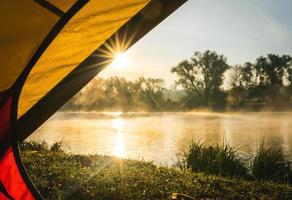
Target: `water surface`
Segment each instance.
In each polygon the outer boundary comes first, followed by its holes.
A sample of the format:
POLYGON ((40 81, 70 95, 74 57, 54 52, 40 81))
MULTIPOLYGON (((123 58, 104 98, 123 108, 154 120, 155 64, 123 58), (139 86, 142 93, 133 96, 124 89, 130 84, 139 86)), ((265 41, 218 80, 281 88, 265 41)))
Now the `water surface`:
POLYGON ((71 151, 75 153, 90 154, 96 153, 113 155, 126 158, 135 158, 149 160, 153 160, 157 163, 167 164, 171 164, 175 158, 176 153, 185 149, 188 144, 191 140, 213 143, 218 143, 222 144, 223 138, 245 155, 249 156, 256 152, 256 147, 265 139, 265 144, 272 146, 282 147, 289 156, 292 156, 292 113, 288 112, 270 112, 225 114, 219 113, 126 113, 128 114, 114 113, 76 112, 60 112, 56 114, 35 132, 29 139, 46 140, 50 145, 54 142, 62 140, 63 144, 71 151))

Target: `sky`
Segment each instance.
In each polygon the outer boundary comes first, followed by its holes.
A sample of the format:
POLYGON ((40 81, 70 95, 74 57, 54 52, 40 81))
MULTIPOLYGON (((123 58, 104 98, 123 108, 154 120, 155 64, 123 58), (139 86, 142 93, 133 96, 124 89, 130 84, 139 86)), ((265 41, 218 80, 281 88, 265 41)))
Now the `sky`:
POLYGON ((253 62, 258 57, 267 53, 282 54, 292 54, 292 0, 286 0, 190 0, 181 7, 134 45, 124 54, 127 59, 126 64, 122 67, 116 67, 111 65, 99 74, 100 77, 106 78, 110 76, 122 76, 130 80, 135 79, 140 76, 158 78, 163 78, 168 87, 174 83, 176 76, 170 73, 171 67, 175 66, 183 60, 191 57, 195 51, 213 50, 224 55, 227 59, 228 64, 232 65, 239 64, 249 61, 253 62))

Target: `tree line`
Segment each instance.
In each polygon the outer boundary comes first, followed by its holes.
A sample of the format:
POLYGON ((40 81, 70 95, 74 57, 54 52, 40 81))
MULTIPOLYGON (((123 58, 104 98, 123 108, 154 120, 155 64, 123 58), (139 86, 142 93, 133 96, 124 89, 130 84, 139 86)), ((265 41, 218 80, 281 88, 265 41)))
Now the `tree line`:
POLYGON ((207 50, 203 52, 195 52, 192 57, 184 60, 171 68, 171 72, 176 75, 175 89, 166 88, 163 79, 147 78, 141 77, 133 81, 129 81, 122 77, 111 77, 107 79, 98 78, 94 79, 91 83, 66 104, 63 109, 72 110, 111 110, 134 111, 142 110, 149 111, 174 111, 187 110, 201 108, 208 108, 213 110, 238 109, 248 109, 271 108, 280 109, 292 107, 292 58, 288 55, 281 55, 269 54, 259 57, 253 62, 247 62, 241 65, 229 65, 225 56, 214 51, 207 50))
POLYGON ((142 110, 149 111, 159 111, 164 109, 165 102, 164 98, 163 93, 165 89, 163 80, 159 79, 147 78, 141 77, 133 81, 126 80, 124 77, 111 77, 107 79, 96 78, 87 86, 71 99, 68 103, 64 105, 63 110, 107 110, 112 111, 116 110, 127 111, 138 111, 142 110))

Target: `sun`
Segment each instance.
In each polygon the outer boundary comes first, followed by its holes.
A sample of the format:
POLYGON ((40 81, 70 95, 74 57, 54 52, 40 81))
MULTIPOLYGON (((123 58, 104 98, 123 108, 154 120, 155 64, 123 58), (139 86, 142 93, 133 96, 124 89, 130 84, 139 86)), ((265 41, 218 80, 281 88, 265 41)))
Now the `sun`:
POLYGON ((119 52, 117 53, 116 53, 112 62, 110 65, 110 67, 118 68, 119 69, 124 68, 128 66, 129 66, 129 58, 127 54, 125 53, 119 52))

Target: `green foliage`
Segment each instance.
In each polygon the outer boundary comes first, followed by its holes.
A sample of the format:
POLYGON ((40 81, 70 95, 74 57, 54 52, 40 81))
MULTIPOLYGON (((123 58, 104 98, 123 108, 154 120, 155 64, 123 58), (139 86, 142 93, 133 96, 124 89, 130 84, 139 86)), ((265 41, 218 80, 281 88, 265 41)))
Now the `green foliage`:
POLYGON ((32 141, 25 141, 21 143, 20 144, 20 150, 25 151, 32 151, 47 152, 51 151, 52 152, 64 152, 64 145, 63 147, 61 140, 60 142, 56 142, 54 143, 50 146, 44 141, 30 140, 32 141))
POLYGON ((159 79, 147 78, 149 79, 139 78, 140 86, 140 93, 139 95, 141 102, 146 103, 144 104, 148 105, 148 109, 152 110, 157 111, 161 109, 163 104, 164 104, 165 100, 163 96, 164 84, 163 80, 159 79))
POLYGON ((261 90, 259 93, 264 100, 270 105, 277 105, 279 102, 282 103, 281 99, 286 97, 281 96, 280 89, 284 87, 284 78, 289 79, 289 77, 286 77, 290 75, 286 73, 288 69, 292 67, 291 62, 292 58, 290 56, 286 55, 282 55, 282 56, 271 54, 267 54, 267 56, 266 57, 262 56, 256 59, 254 66, 255 71, 257 75, 259 81, 258 84, 259 90, 261 90))
POLYGON ((88 86, 69 101, 63 108, 65 110, 108 110, 131 111, 141 110, 150 111, 157 111, 164 108, 163 107, 166 101, 166 100, 163 94, 164 90, 164 84, 163 80, 159 79, 150 78, 144 79, 146 78, 141 77, 134 81, 129 81, 124 78, 120 77, 111 77, 107 79, 95 78, 88 86))
POLYGON ((262 56, 261 56, 256 59, 256 63, 254 64, 257 75, 259 78, 260 84, 269 86, 274 85, 282 85, 283 83, 283 77, 285 74, 285 70, 289 67, 291 61, 291 57, 287 55, 279 56, 280 55, 269 54, 268 53, 266 57, 262 56))
POLYGON ((217 52, 208 50, 204 52, 195 52, 193 56, 189 60, 185 60, 180 63, 176 66, 171 69, 171 72, 177 74, 178 78, 177 84, 183 87, 190 99, 197 97, 197 100, 193 102, 195 103, 199 102, 199 104, 193 104, 192 107, 215 105, 214 108, 220 107, 226 104, 221 102, 225 100, 224 95, 221 95, 223 92, 219 89, 222 84, 223 80, 223 74, 229 67, 224 56, 217 54, 217 52))
POLYGON ((46 142, 45 141, 39 142, 41 141, 32 140, 34 141, 28 141, 30 142, 25 141, 20 144, 20 149, 24 151, 42 151, 46 152, 44 151, 49 151, 49 148, 46 142))
POLYGON ((261 180, 269 180, 277 182, 286 183, 292 183, 292 178, 291 163, 286 157, 281 148, 274 148, 270 147, 270 148, 264 146, 264 144, 261 144, 257 151, 257 153, 252 162, 252 174, 256 179, 261 180))
POLYGON ((166 89, 162 79, 147 78, 141 77, 133 81, 129 81, 122 77, 111 77, 106 79, 96 78, 84 89, 63 107, 64 110, 117 111, 183 111, 198 108, 207 108, 218 111, 225 110, 226 107, 233 109, 247 108, 254 110, 257 106, 259 109, 264 107, 280 109, 292 108, 292 57, 288 55, 281 55, 269 54, 259 57, 253 62, 247 62, 242 65, 228 66, 226 57, 214 51, 207 50, 203 52, 195 52, 191 58, 184 60, 171 68, 171 72, 177 76, 176 89, 166 89), (177 94, 175 98, 169 96, 170 91, 177 94))
POLYGON ((247 103, 256 100, 265 104, 269 106, 280 108, 284 105, 287 107, 287 105, 291 104, 291 97, 292 93, 289 89, 291 86, 291 82, 292 62, 291 64, 292 59, 291 56, 285 55, 280 56, 272 54, 267 54, 267 56, 261 56, 256 59, 255 63, 246 63, 242 66, 235 66, 231 68, 231 81, 230 85, 231 87, 230 94, 232 98, 234 106, 242 107, 247 103))
POLYGON ((213 89, 213 91, 211 95, 210 96, 210 105, 213 110, 218 111, 224 110, 226 108, 227 104, 226 97, 227 99, 227 94, 219 89, 218 87, 217 89, 213 89))
POLYGON ((253 65, 251 63, 247 62, 242 66, 237 65, 232 67, 231 68, 229 75, 230 79, 230 83, 229 83, 231 88, 230 90, 230 94, 232 98, 232 104, 233 106, 242 107, 252 96, 252 94, 256 85, 256 77, 253 69, 253 65))
POLYGON ((50 151, 56 152, 60 152, 64 151, 64 146, 63 148, 62 142, 56 142, 52 144, 50 148, 50 151))
POLYGON ((185 167, 192 170, 194 172, 203 172, 209 174, 217 175, 225 177, 248 177, 248 170, 246 166, 245 161, 242 157, 240 157, 236 150, 230 146, 231 145, 226 144, 222 146, 216 145, 208 145, 198 142, 191 142, 187 151, 182 154, 179 159, 181 164, 183 162, 185 167))
POLYGON ((167 199, 173 192, 187 194, 196 197, 198 200, 202 198, 239 200, 252 199, 291 199, 292 195, 292 187, 288 185, 281 185, 268 182, 248 181, 233 178, 233 179, 201 174, 170 167, 161 167, 148 162, 132 160, 118 159, 110 156, 90 155, 74 155, 63 152, 49 151, 45 147, 36 152, 32 145, 26 145, 27 148, 21 152, 25 166, 32 180, 43 196, 47 199, 76 199, 81 200, 85 199, 120 200, 137 200, 152 200, 167 199))
POLYGON ((245 159, 238 154, 236 150, 228 145, 219 146, 218 144, 214 145, 208 145, 198 142, 191 142, 187 151, 178 154, 178 160, 177 165, 182 169, 189 169, 194 172, 201 172, 209 174, 219 175, 225 177, 240 177, 246 179, 254 179, 264 181, 272 181, 280 183, 292 183, 292 175, 291 162, 283 152, 281 148, 265 147, 263 143, 259 146, 256 155, 251 159, 245 159))

